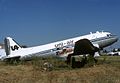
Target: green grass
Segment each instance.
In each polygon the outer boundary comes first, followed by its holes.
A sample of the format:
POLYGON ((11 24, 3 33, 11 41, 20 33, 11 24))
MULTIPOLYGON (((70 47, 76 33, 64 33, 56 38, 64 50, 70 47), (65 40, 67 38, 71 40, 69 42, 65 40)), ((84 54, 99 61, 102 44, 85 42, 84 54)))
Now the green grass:
POLYGON ((92 67, 77 68, 73 69, 63 61, 55 58, 49 57, 45 59, 46 58, 42 58, 34 57, 32 61, 22 61, 16 64, 10 64, 2 62, 0 62, 0 83, 120 83, 120 56, 103 56, 99 58, 98 59, 98 63, 92 67), (53 69, 46 71, 42 68, 44 68, 43 64, 46 62, 50 62, 48 63, 52 64, 52 68, 53 69))

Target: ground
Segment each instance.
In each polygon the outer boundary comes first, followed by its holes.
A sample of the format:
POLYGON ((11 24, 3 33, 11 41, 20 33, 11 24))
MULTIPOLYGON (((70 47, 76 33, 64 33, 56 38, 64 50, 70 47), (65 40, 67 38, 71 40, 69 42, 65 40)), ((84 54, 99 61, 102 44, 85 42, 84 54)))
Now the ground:
POLYGON ((93 66, 90 67, 86 66, 83 68, 77 68, 73 69, 69 66, 63 61, 62 61, 52 58, 45 60, 47 59, 38 59, 30 61, 18 63, 13 64, 9 64, 4 62, 0 62, 0 83, 120 83, 120 56, 103 56, 99 58, 98 59, 98 63, 93 66), (48 61, 53 64, 53 66, 50 70, 46 70, 46 72, 43 68, 43 63, 48 61))

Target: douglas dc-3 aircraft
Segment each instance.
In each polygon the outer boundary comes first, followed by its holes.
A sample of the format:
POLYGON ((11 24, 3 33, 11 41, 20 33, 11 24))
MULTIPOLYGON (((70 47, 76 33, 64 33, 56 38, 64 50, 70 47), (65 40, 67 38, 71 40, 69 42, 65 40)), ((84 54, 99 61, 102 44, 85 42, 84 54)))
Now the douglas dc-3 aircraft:
POLYGON ((23 48, 10 37, 6 37, 4 41, 5 43, 5 53, 7 53, 3 56, 0 56, 0 57, 2 60, 7 59, 24 59, 28 57, 35 56, 50 56, 61 57, 65 57, 69 58, 68 55, 76 55, 89 54, 93 54, 93 55, 101 49, 103 49, 103 48, 113 44, 114 43, 118 40, 118 37, 108 32, 98 32, 98 31, 94 33, 90 32, 90 34, 82 36, 69 39, 65 40, 52 43, 38 46, 33 47, 23 48))

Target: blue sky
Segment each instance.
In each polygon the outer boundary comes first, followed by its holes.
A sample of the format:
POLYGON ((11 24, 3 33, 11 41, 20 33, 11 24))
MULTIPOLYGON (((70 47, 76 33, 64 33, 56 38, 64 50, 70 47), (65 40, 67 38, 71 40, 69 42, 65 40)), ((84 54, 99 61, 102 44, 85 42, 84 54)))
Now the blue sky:
POLYGON ((0 0, 0 41, 3 42, 3 39, 7 36, 11 36, 21 44, 32 46, 37 45, 44 44, 55 41, 64 39, 78 36, 82 35, 87 34, 90 32, 100 31, 105 30, 103 31, 108 31, 117 35, 120 36, 120 0, 0 0))

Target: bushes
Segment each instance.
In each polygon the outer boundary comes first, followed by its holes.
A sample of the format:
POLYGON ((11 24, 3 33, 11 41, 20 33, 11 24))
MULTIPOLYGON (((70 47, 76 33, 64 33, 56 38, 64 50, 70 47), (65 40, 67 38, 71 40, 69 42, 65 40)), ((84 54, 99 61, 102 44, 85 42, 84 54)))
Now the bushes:
POLYGON ((93 56, 89 55, 87 56, 72 56, 71 59, 71 67, 74 68, 81 68, 85 66, 85 67, 89 67, 94 66, 97 62, 97 58, 96 60, 93 56))
POLYGON ((59 59, 55 57, 33 57, 31 61, 30 62, 30 63, 33 67, 33 69, 38 70, 45 70, 49 71, 54 70, 59 70, 63 69, 70 68, 65 62, 64 60, 59 59))

